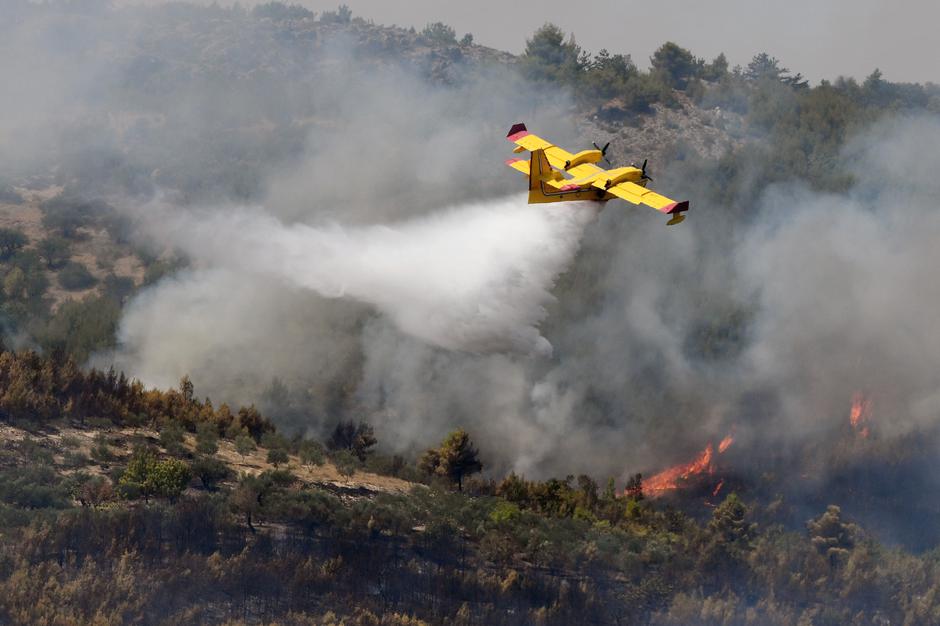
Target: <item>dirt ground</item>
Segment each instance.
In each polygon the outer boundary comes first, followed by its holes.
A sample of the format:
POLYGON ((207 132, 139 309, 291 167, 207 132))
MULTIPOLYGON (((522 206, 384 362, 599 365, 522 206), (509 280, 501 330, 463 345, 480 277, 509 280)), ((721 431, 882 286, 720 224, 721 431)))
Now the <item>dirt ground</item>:
MULTIPOLYGON (((67 451, 91 459, 91 451, 101 434, 107 441, 109 448, 116 460, 127 459, 136 443, 142 440, 156 445, 160 437, 156 431, 144 428, 107 429, 64 427, 40 433, 30 433, 12 426, 0 424, 0 443, 19 442, 27 437, 44 444, 53 451, 55 462, 63 464, 67 451)), ((359 471, 348 477, 342 476, 333 464, 326 460, 322 466, 304 465, 296 455, 289 455, 289 463, 280 467, 287 469, 303 483, 331 487, 344 491, 364 491, 378 493, 405 493, 416 487, 414 483, 392 477, 359 471)), ((245 473, 255 475, 275 467, 266 461, 267 449, 261 447, 243 456, 236 451, 233 442, 220 439, 217 457, 238 474, 245 473)), ((93 460, 80 468, 64 470, 64 473, 82 471, 93 474, 104 474, 103 466, 93 460)), ((184 444, 190 451, 195 450, 195 438, 187 433, 184 444)))

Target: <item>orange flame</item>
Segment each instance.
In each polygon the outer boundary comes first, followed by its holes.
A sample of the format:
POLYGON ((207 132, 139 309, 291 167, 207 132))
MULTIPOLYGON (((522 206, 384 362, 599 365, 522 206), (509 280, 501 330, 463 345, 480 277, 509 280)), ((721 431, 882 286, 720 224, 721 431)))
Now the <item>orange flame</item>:
MULTIPOLYGON (((716 455, 714 446, 709 442, 704 449, 691 462, 671 467, 643 481, 643 492, 650 497, 657 497, 666 492, 679 488, 681 481, 687 480, 693 476, 714 473, 715 467, 713 462, 716 455)), ((722 454, 729 448, 734 441, 733 435, 729 434, 718 445, 717 454, 722 454)), ((717 495, 724 482, 722 478, 712 495, 717 495)))
POLYGON ((871 417, 871 401, 862 392, 857 392, 853 394, 849 417, 851 426, 858 434, 861 438, 867 438, 870 433, 869 424, 871 417))
POLYGON ((687 464, 681 464, 667 469, 655 475, 643 483, 643 491, 648 495, 654 497, 670 490, 676 489, 680 480, 687 479, 691 476, 704 473, 710 471, 713 448, 710 442, 696 459, 687 464))
POLYGON ((712 492, 712 497, 716 497, 723 487, 724 481, 723 477, 716 486, 712 492))

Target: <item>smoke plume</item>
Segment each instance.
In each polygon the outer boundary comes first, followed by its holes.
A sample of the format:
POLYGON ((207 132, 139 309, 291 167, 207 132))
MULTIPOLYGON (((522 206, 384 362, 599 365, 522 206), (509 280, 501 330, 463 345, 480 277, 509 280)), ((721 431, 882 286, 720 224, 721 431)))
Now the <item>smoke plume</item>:
MULTIPOLYGON (((478 353, 508 352, 548 356, 552 348, 537 328, 544 318, 554 280, 573 258, 585 224, 596 214, 596 206, 590 203, 545 208, 526 204, 524 195, 482 204, 446 209, 405 222, 345 228, 339 225, 316 227, 298 223, 286 225, 261 209, 216 211, 157 218, 151 232, 161 228, 163 241, 185 253, 201 269, 186 276, 186 287, 204 294, 211 292, 219 270, 240 276, 246 286, 271 281, 287 289, 307 288, 326 298, 346 298, 371 305, 391 320, 400 331, 440 348, 478 353)), ((132 348, 140 343, 134 330, 140 328, 132 314, 125 323, 121 343, 132 348)), ((156 302, 180 294, 180 281, 168 281, 157 287, 156 302)), ((176 321, 165 318, 166 330, 146 323, 147 332, 170 332, 176 321)))
POLYGON ((286 27, 235 9, 168 7, 58 11, 25 3, 16 22, 4 25, 0 68, 10 71, 0 103, 0 172, 11 179, 36 170, 84 195, 102 195, 137 221, 139 244, 188 258, 187 267, 143 290, 125 308, 116 352, 96 355, 94 364, 115 363, 149 384, 168 386, 189 373, 199 393, 230 402, 259 401, 276 422, 321 435, 342 418, 368 420, 387 450, 412 452, 435 443, 457 425, 469 430, 494 473, 514 469, 531 477, 582 472, 599 477, 653 471, 700 451, 706 441, 736 428, 735 452, 795 445, 845 424, 852 395, 861 390, 872 397, 872 430, 880 437, 905 437, 935 427, 940 409, 937 374, 940 345, 931 324, 940 296, 932 271, 937 263, 940 127, 935 118, 890 118, 856 134, 837 162, 855 177, 842 193, 818 193, 793 181, 764 190, 743 221, 733 222, 727 207, 707 200, 715 169, 655 163, 656 189, 693 201, 688 221, 671 229, 651 210, 611 202, 597 217, 583 205, 527 206, 521 193, 524 178, 504 166, 506 129, 518 121, 574 150, 605 138, 579 135, 570 98, 526 83, 510 65, 480 61, 474 51, 414 53, 405 31, 375 35, 364 21, 343 29, 303 22, 286 27))
POLYGON ((817 432, 844 416, 846 403, 854 391, 863 390, 878 400, 885 433, 895 435, 934 425, 940 413, 935 394, 940 341, 924 314, 940 307, 940 290, 933 271, 940 259, 935 243, 940 235, 940 189, 927 164, 939 159, 940 122, 927 117, 885 121, 850 143, 843 156, 857 183, 845 194, 817 194, 795 185, 769 189, 764 198, 764 219, 751 231, 736 253, 744 284, 759 296, 760 314, 754 325, 754 336, 745 359, 757 384, 778 388, 787 414, 786 427, 792 434, 817 432))

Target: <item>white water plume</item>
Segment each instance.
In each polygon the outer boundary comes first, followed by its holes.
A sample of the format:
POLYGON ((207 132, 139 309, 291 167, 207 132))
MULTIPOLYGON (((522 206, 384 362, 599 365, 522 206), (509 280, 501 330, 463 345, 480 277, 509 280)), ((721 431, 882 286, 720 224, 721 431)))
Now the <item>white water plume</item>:
MULTIPOLYGON (((476 353, 511 352, 545 356, 551 353, 551 346, 537 328, 545 316, 553 282, 575 255, 584 226, 597 214, 593 204, 527 205, 524 198, 515 196, 485 203, 458 207, 397 224, 346 228, 336 224, 323 227, 283 223, 260 209, 217 210, 160 217, 158 236, 186 253, 200 270, 236 272, 245 285, 274 280, 288 287, 308 289, 328 298, 348 298, 374 306, 406 333, 439 347, 476 353)), ((132 305, 122 327, 122 343, 136 347, 142 337, 132 305)), ((179 303, 172 308, 185 317, 186 303, 179 301, 181 282, 171 281, 155 288, 179 303)), ((187 277, 184 288, 212 294, 208 273, 204 282, 197 274, 187 277)))

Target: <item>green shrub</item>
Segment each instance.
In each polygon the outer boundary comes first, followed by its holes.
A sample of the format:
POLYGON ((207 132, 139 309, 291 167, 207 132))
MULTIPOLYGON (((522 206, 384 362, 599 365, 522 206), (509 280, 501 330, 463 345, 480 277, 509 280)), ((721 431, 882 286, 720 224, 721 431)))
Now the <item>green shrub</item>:
POLYGON ((299 456, 302 463, 306 465, 320 466, 324 464, 325 460, 325 452, 323 448, 318 442, 310 440, 304 440, 299 447, 299 456))
POLYGON ((70 261, 63 266, 58 275, 59 282, 62 287, 67 290, 72 291, 88 289, 96 284, 97 280, 88 270, 85 266, 80 263, 70 261))
POLYGON ((8 261, 14 254, 28 243, 28 239, 25 234, 17 230, 5 228, 0 228, 0 261, 8 261))
POLYGON ((100 433, 95 436, 94 444, 91 449, 91 457, 96 461, 100 463, 109 463, 114 461, 117 457, 112 451, 106 435, 104 433, 100 433))
POLYGON ((72 244, 65 238, 58 236, 51 236, 41 240, 37 246, 37 251, 47 268, 54 270, 61 268, 67 263, 71 255, 70 245, 72 244))
POLYGON ((353 475, 360 466, 358 459, 353 454, 350 450, 343 449, 336 451, 331 454, 330 459, 340 474, 345 477, 349 477, 353 475))
POLYGON ((295 483, 297 479, 288 469, 280 468, 281 469, 267 470, 260 475, 260 478, 265 481, 276 487, 283 488, 289 487, 295 483))
POLYGON ((52 318, 35 332, 37 340, 44 349, 51 352, 58 350, 63 352, 79 362, 85 361, 92 352, 114 346, 115 334, 120 316, 120 305, 111 298, 102 298, 87 298, 79 302, 68 301, 59 306, 52 318))
POLYGON ((258 448, 253 438, 245 432, 239 434, 235 437, 234 444, 237 452, 243 457, 258 448))
POLYGON ((68 506, 67 490, 54 470, 49 465, 36 465, 28 464, 21 467, 0 470, 0 501, 19 507, 32 509, 47 508, 62 508, 68 506))
POLYGON ((160 461, 151 452, 144 450, 138 450, 133 455, 119 481, 119 485, 127 498, 131 494, 139 494, 148 499, 152 496, 165 497, 173 500, 177 498, 187 486, 192 476, 192 471, 186 463, 180 460, 172 458, 160 461))
POLYGON ((363 465, 365 470, 376 474, 399 477, 405 470, 407 464, 402 456, 398 455, 394 455, 374 454, 367 458, 363 465))
POLYGON ((197 425, 196 442, 196 450, 201 454, 209 456, 215 455, 218 451, 218 432, 214 424, 207 422, 201 422, 197 425))
POLYGON ((206 456, 201 456, 194 461, 191 467, 193 475, 200 480, 206 489, 214 489, 220 481, 227 479, 232 473, 225 464, 218 459, 206 456))
POLYGON ((60 438, 60 445, 64 448, 68 449, 72 449, 77 448, 81 446, 81 441, 77 437, 70 435, 65 435, 60 438))
POLYGON ((278 433, 271 431, 263 433, 260 438, 260 444, 266 448, 288 449, 288 442, 283 436, 278 433))
POLYGON ((184 440, 184 432, 182 427, 177 421, 169 420, 161 427, 159 435, 160 443, 169 454, 176 456, 180 455, 184 450, 183 444, 184 440))
POLYGON ((108 296, 120 302, 122 302, 132 295, 136 291, 136 286, 133 279, 129 277, 116 275, 112 273, 106 276, 103 282, 104 293, 108 296))
POLYGON ((502 501, 496 504, 496 506, 490 511, 489 520, 495 524, 507 524, 515 521, 521 514, 519 507, 509 502, 502 501))
POLYGON ((288 463, 289 459, 287 452, 282 448, 273 448, 268 450, 267 457, 267 462, 274 465, 276 468, 279 465, 288 463))
POLYGON ((88 462, 88 457, 80 451, 68 450, 63 455, 63 461, 62 463, 64 467, 73 469, 85 466, 88 462))
POLYGON ((38 315, 45 315, 48 309, 48 304, 42 299, 49 284, 47 274, 39 257, 35 250, 24 249, 17 252, 8 262, 9 268, 3 276, 3 293, 11 300, 24 305, 22 309, 23 316, 34 318, 38 315))
POLYGON ((25 454, 30 461, 41 464, 52 465, 54 461, 53 452, 41 441, 26 437, 21 441, 19 446, 21 451, 25 454))
POLYGON ((55 231, 64 237, 71 239, 79 239, 82 235, 78 230, 83 227, 95 227, 101 219, 113 215, 114 211, 113 207, 100 200, 87 200, 64 193, 41 204, 40 207, 43 213, 42 223, 46 230, 55 231))

